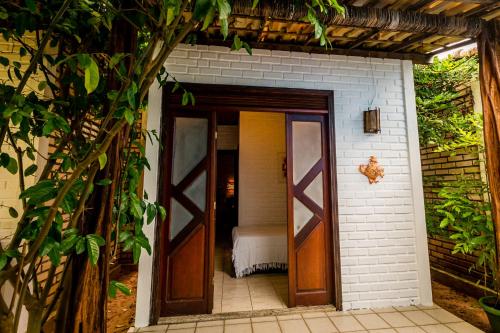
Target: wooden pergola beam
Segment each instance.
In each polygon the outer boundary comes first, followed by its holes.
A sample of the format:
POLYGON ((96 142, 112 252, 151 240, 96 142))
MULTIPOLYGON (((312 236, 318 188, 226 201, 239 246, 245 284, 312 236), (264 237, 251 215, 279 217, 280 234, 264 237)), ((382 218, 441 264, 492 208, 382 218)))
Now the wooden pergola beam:
MULTIPOLYGON (((326 48, 323 46, 293 44, 285 43, 276 43, 264 42, 246 41, 253 49, 262 49, 288 51, 304 52, 308 53, 325 54, 333 54, 351 56, 382 58, 412 60, 414 63, 423 64, 429 63, 430 59, 428 55, 413 53, 401 53, 385 51, 366 50, 362 49, 335 48, 326 48)), ((198 34, 197 39, 197 44, 202 45, 213 45, 231 47, 233 41, 212 38, 207 38, 201 34, 198 34)))
POLYGON ((362 36, 356 40, 353 44, 349 46, 349 49, 353 49, 358 47, 362 45, 362 44, 376 36, 380 31, 379 29, 376 29, 371 32, 362 36))
MULTIPOLYGON (((330 25, 377 29, 387 31, 396 31, 418 33, 428 33, 468 38, 477 37, 480 31, 480 19, 475 17, 450 17, 443 15, 434 15, 410 11, 395 10, 384 8, 363 7, 345 6, 345 17, 332 9, 328 13, 319 17, 326 25, 330 25)), ((297 3, 292 1, 283 1, 261 0, 256 8, 252 9, 250 0, 234 0, 232 8, 233 15, 243 15, 253 17, 277 19, 291 21, 302 22, 307 13, 308 8, 303 0, 297 3)))
POLYGON ((440 53, 455 49, 472 44, 476 41, 474 39, 470 39, 462 42, 456 43, 451 44, 453 45, 449 45, 437 50, 436 50, 426 54, 428 55, 431 56, 433 56, 440 53))
POLYGON ((496 2, 484 7, 480 7, 474 10, 467 12, 462 16, 467 17, 478 17, 482 16, 492 10, 496 9, 497 7, 500 8, 500 3, 496 2))
POLYGON ((420 9, 424 7, 430 3, 434 1, 435 0, 421 0, 419 1, 405 9, 405 10, 410 11, 415 11, 420 9))
POLYGON ((425 34, 420 34, 406 41, 401 44, 396 46, 397 47, 391 48, 392 53, 393 52, 398 52, 404 49, 417 43, 419 43, 433 35, 432 33, 423 33, 425 34))

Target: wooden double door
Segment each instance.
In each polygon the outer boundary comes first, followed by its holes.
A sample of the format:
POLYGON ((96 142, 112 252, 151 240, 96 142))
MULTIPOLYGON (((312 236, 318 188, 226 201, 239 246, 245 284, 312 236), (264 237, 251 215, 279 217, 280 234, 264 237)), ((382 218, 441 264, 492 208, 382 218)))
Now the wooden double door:
MULTIPOLYGON (((156 313, 160 316, 203 313, 211 313, 213 304, 213 282, 214 268, 216 144, 216 111, 209 108, 202 112, 180 108, 164 113, 162 142, 165 148, 162 158, 161 199, 168 212, 168 218, 160 228, 159 268, 159 294, 154 296, 156 300, 156 313)), ((288 221, 289 306, 304 305, 340 304, 338 282, 334 281, 338 273, 334 267, 341 267, 335 261, 335 226, 332 199, 332 188, 335 184, 332 174, 331 141, 328 114, 286 112, 287 181, 288 221)))

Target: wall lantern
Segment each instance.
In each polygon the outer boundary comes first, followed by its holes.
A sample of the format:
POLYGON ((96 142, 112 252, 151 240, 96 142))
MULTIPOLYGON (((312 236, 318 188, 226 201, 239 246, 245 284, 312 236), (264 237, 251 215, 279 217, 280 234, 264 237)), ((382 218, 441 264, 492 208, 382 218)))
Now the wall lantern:
POLYGON ((364 111, 364 133, 369 133, 376 134, 381 132, 380 115, 380 109, 381 108, 377 107, 373 109, 368 109, 368 111, 364 111))

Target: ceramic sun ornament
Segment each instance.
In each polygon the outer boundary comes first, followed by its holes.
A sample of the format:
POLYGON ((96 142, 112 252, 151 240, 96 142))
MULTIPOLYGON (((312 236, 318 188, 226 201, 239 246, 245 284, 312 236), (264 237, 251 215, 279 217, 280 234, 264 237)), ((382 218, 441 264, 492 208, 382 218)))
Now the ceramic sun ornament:
POLYGON ((360 165, 358 170, 368 178, 370 184, 379 183, 380 179, 384 177, 384 168, 378 164, 377 158, 374 156, 370 156, 369 163, 366 165, 360 165))

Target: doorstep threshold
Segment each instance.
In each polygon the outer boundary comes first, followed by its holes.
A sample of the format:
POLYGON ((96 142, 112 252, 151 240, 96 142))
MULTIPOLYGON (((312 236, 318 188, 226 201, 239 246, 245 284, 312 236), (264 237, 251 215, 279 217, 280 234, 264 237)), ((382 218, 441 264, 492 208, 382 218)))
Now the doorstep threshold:
POLYGON ((187 323, 203 321, 228 320, 232 319, 251 318, 269 316, 276 316, 283 315, 298 314, 321 311, 337 311, 334 305, 321 305, 319 306, 304 306, 282 309, 270 309, 247 311, 233 312, 210 314, 189 315, 181 316, 160 317, 157 325, 187 323))

